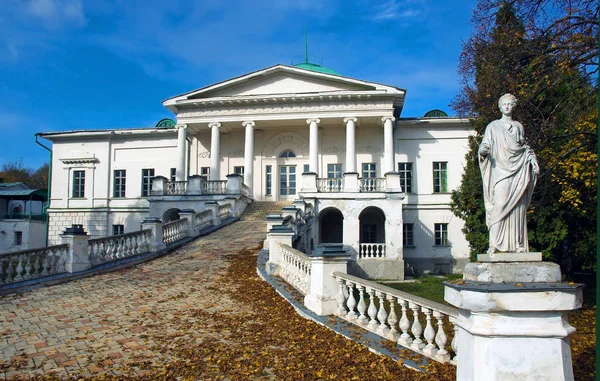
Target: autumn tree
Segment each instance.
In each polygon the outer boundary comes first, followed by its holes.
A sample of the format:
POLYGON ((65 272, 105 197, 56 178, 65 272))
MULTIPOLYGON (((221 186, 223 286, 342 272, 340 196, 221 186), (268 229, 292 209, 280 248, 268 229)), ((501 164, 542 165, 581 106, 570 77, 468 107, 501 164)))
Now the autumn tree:
POLYGON ((13 160, 2 165, 0 173, 0 178, 4 182, 21 182, 33 189, 47 189, 48 185, 49 167, 48 163, 44 164, 36 170, 31 169, 24 166, 22 157, 21 159, 13 160))
POLYGON ((589 125, 597 108, 597 65, 589 57, 596 52, 582 33, 594 33, 597 42, 597 24, 584 21, 597 16, 597 8, 590 7, 590 1, 552 2, 542 0, 502 2, 481 0, 474 13, 475 33, 464 45, 459 68, 462 78, 462 90, 451 105, 461 115, 471 117, 476 136, 471 139, 461 186, 452 195, 453 212, 465 220, 465 233, 473 254, 484 252, 487 248, 487 231, 477 156, 478 145, 487 124, 500 116, 497 105, 498 98, 505 93, 513 93, 519 100, 515 116, 524 126, 528 142, 537 153, 541 171, 529 214, 530 247, 542 251, 545 257, 561 263, 568 270, 574 259, 577 267, 589 268, 594 266, 596 182, 596 165, 590 165, 596 160, 597 144, 596 130, 589 125))

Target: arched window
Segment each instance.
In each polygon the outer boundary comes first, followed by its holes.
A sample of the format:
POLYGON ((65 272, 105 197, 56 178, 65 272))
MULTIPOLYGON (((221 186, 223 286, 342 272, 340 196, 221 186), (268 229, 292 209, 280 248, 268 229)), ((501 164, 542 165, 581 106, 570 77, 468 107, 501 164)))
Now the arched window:
POLYGON ((295 153, 291 150, 289 149, 285 149, 287 150, 282 151, 279 157, 282 158, 292 158, 296 157, 295 153))

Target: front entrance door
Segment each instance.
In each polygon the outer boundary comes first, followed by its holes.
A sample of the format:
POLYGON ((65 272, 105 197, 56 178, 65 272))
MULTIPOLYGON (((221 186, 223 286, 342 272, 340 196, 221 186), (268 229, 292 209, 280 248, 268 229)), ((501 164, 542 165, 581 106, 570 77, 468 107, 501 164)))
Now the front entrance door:
POLYGON ((296 196, 296 165, 284 165, 279 167, 279 179, 280 177, 279 186, 280 184, 279 191, 280 196, 296 196))

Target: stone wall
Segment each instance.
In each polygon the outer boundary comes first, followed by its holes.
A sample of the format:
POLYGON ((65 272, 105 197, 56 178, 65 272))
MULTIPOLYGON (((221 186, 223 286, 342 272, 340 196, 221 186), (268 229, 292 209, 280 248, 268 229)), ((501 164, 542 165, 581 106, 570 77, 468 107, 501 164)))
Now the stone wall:
POLYGON ((106 211, 49 211, 48 214, 49 221, 48 242, 49 245, 54 245, 61 244, 60 234, 64 232, 65 228, 70 227, 74 224, 81 224, 86 232, 93 238, 110 235, 113 233, 107 231, 108 221, 108 215, 106 211))

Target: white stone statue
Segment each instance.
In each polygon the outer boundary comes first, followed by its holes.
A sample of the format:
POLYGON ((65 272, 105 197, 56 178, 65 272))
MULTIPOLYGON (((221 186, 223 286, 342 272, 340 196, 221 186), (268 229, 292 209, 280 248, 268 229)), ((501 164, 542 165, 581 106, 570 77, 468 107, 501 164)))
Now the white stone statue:
POLYGON ((531 148, 527 145, 522 124, 512 119, 512 112, 517 103, 517 99, 512 94, 505 94, 497 102, 503 118, 491 122, 486 128, 483 140, 479 147, 479 158, 483 184, 484 199, 486 212, 486 222, 489 229, 489 254, 500 252, 529 252, 526 215, 537 179, 539 168, 535 154, 531 148))

